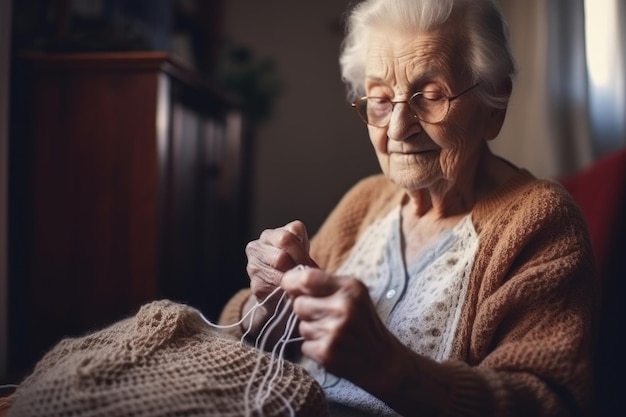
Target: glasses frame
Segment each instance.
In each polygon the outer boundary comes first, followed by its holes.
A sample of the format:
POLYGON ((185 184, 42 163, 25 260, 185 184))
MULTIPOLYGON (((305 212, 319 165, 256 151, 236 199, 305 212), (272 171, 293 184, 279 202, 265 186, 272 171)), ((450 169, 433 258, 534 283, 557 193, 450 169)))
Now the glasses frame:
POLYGON ((424 91, 419 91, 415 93, 407 100, 398 100, 396 101, 374 96, 364 96, 357 99, 351 103, 351 107, 353 107, 361 120, 368 125, 375 127, 383 128, 388 126, 391 119, 390 117, 394 110, 396 104, 404 103, 408 105, 413 117, 425 123, 432 124, 438 124, 445 120, 449 111, 451 102, 477 87, 481 83, 475 83, 475 84, 453 96, 444 96, 448 103, 446 110, 441 119, 435 122, 431 122, 421 119, 413 110, 410 104, 411 100, 416 96, 423 95, 424 91), (366 118, 359 112, 358 103, 361 101, 370 99, 379 99, 388 101, 391 105, 391 110, 389 113, 389 118, 385 124, 381 125, 377 125, 369 123, 366 118))

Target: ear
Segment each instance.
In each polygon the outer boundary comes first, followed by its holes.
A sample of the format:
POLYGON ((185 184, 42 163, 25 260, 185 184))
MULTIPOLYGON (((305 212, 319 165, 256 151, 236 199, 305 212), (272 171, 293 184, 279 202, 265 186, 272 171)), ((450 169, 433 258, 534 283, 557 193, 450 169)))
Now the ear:
MULTIPOLYGON (((489 141, 495 139, 499 133, 503 125, 506 116, 507 108, 493 108, 490 113, 487 127, 485 133, 485 139, 489 141)), ((500 84, 500 93, 504 96, 510 97, 512 89, 512 80, 508 77, 500 84)))

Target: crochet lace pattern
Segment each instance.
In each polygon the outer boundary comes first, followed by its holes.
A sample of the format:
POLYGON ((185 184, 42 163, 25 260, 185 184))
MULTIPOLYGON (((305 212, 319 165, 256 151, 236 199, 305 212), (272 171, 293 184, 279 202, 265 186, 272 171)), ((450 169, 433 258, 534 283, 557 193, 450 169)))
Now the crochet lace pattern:
POLYGON ((95 417, 154 416, 182 417, 187 416, 245 416, 279 416, 289 415, 318 417, 329 415, 323 390, 304 369, 288 361, 281 361, 282 368, 261 408, 250 411, 250 404, 245 397, 248 384, 253 377, 259 379, 252 382, 249 394, 255 395, 270 364, 276 361, 268 353, 257 350, 207 325, 198 311, 188 306, 165 300, 160 300, 144 305, 135 316, 119 321, 104 329, 79 338, 67 338, 61 341, 39 361, 33 372, 20 384, 8 413, 10 417, 33 416, 52 417, 74 415, 95 417))

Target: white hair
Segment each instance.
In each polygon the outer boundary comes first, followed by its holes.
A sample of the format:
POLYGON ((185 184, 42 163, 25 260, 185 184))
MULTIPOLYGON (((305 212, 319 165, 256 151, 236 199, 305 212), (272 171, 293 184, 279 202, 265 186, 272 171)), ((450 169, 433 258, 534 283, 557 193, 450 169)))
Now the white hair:
POLYGON ((391 27, 410 33, 419 33, 444 25, 452 16, 461 27, 455 27, 455 32, 464 37, 466 55, 465 59, 474 83, 480 83, 479 90, 482 98, 487 104, 497 108, 506 108, 509 97, 508 90, 502 88, 503 82, 514 77, 516 70, 516 63, 511 51, 508 38, 508 28, 496 0, 366 0, 356 4, 349 13, 346 24, 346 35, 342 44, 340 62, 342 78, 347 87, 348 99, 352 101, 364 94, 366 55, 371 31, 380 30, 391 27))

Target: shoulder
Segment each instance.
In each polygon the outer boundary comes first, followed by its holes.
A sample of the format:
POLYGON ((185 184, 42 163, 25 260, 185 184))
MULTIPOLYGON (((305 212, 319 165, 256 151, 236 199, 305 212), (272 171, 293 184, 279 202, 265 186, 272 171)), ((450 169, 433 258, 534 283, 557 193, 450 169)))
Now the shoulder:
POLYGON ((525 170, 522 170, 497 190, 478 202, 472 214, 475 222, 482 226, 494 222, 499 222, 505 218, 508 223, 519 221, 526 227, 531 224, 542 223, 548 221, 582 220, 582 214, 571 196, 559 182, 549 179, 537 179, 525 170))
POLYGON ((568 263, 576 265, 591 258, 591 242, 585 221, 581 211, 569 193, 558 182, 551 180, 537 179, 523 172, 520 178, 515 179, 496 195, 480 202, 472 213, 472 219, 476 230, 479 235, 480 245, 487 259, 495 257, 502 262, 523 262, 518 256, 545 260, 568 259, 568 263))

